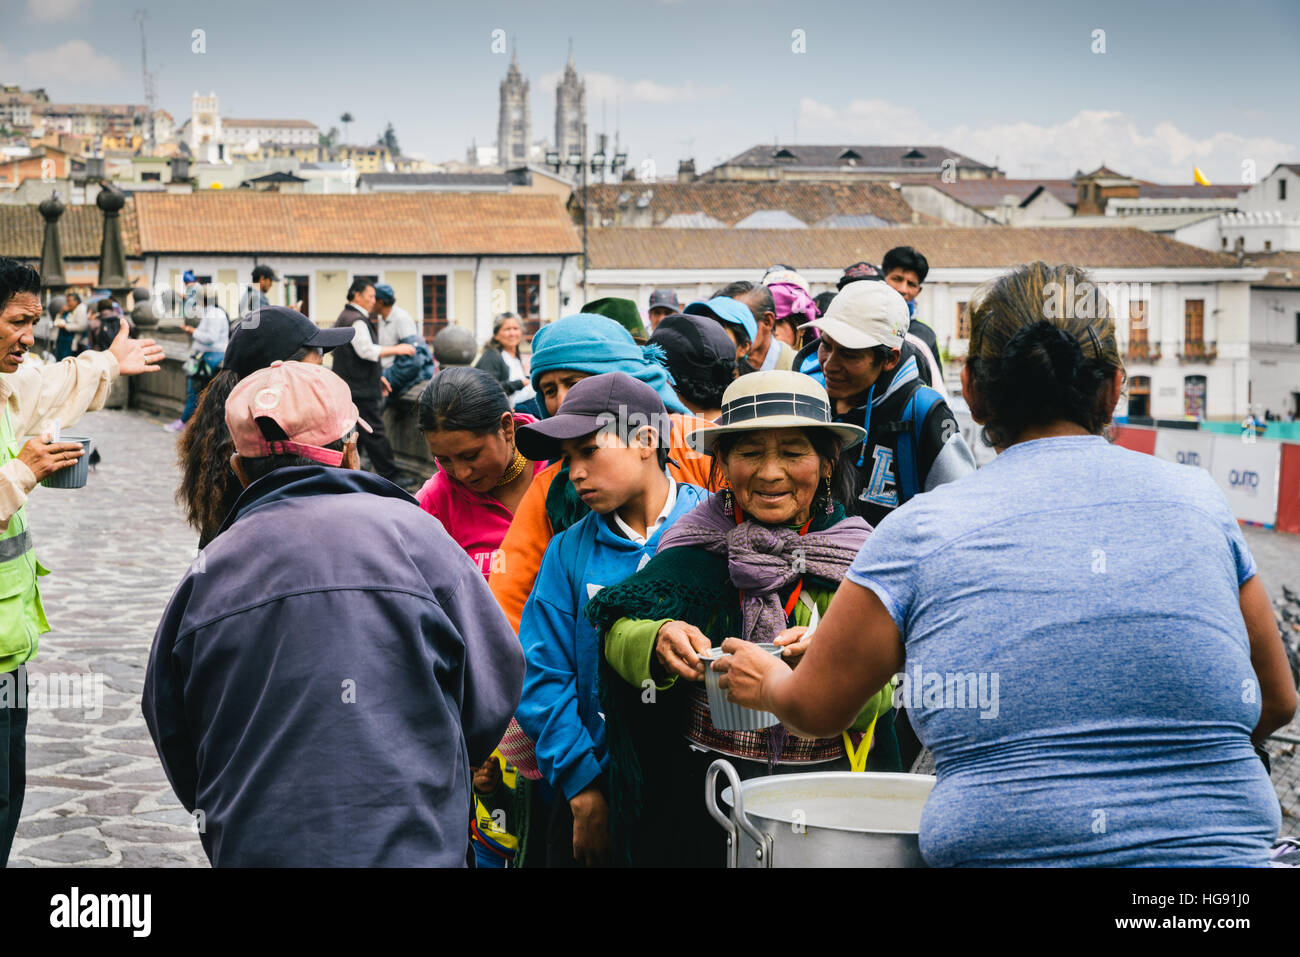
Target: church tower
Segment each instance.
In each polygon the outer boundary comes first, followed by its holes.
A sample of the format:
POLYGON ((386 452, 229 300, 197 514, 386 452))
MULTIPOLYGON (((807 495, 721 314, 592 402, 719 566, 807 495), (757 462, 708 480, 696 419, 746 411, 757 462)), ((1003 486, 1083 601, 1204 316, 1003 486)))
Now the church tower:
POLYGON ((500 85, 500 100, 497 144, 499 165, 506 169, 522 166, 528 163, 531 140, 531 117, 529 95, 529 82, 523 79, 517 64, 517 50, 515 50, 506 76, 500 85))
POLYGON ((556 89, 556 111, 555 126, 556 148, 562 162, 567 162, 571 153, 580 153, 585 163, 588 157, 587 146, 583 135, 586 116, 586 96, 585 85, 578 76, 575 68, 571 40, 568 61, 562 78, 556 89))

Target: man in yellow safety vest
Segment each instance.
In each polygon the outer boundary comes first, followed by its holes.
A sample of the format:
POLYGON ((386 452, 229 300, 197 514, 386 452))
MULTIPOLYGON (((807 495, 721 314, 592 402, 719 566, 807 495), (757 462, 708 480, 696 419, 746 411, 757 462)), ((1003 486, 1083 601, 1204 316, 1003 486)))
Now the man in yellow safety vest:
POLYGON ((49 630, 36 578, 49 572, 36 559, 25 513, 26 497, 43 478, 75 463, 83 453, 80 443, 51 442, 48 432, 21 443, 21 437, 53 426, 73 424, 84 412, 101 409, 117 376, 157 371, 164 352, 152 339, 129 340, 125 322, 107 352, 86 352, 47 366, 24 358, 34 343, 34 324, 41 317, 40 276, 33 268, 15 260, 0 256, 0 866, 6 864, 21 812, 25 785, 26 663, 36 655, 39 635, 49 630))

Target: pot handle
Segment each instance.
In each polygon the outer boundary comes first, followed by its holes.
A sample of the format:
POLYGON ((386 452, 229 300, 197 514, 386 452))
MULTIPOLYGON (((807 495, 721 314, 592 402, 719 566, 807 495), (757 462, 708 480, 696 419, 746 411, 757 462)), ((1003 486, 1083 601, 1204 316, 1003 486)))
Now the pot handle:
POLYGON ((714 761, 707 771, 705 783, 705 795, 706 807, 710 815, 728 833, 728 867, 735 868, 739 866, 739 830, 743 830, 759 846, 758 857, 764 867, 772 867, 772 842, 770 836, 760 831, 749 819, 744 810, 741 783, 733 764, 721 758, 714 761), (733 793, 733 804, 730 817, 719 808, 716 799, 716 780, 719 773, 725 774, 733 793))

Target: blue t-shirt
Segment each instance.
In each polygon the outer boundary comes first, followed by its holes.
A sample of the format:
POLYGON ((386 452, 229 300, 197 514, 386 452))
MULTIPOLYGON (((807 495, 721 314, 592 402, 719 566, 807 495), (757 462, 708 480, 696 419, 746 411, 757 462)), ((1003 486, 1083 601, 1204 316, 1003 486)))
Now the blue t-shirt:
POLYGON ((1239 604, 1239 587, 1257 573, 1255 564, 1225 499, 1207 472, 1109 445, 1101 436, 1040 439, 1012 446, 977 473, 919 496, 885 518, 860 551, 847 577, 877 594, 904 637, 907 675, 898 693, 922 742, 934 753, 937 781, 922 816, 919 844, 930 865, 1263 866, 1281 823, 1277 798, 1248 738, 1260 717, 1259 691, 1239 604))

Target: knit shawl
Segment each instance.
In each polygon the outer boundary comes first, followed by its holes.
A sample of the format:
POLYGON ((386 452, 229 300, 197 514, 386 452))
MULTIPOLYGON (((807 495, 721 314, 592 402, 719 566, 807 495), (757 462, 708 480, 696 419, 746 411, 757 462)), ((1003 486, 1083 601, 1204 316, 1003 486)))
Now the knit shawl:
POLYGON ((806 575, 834 582, 840 581, 870 533, 871 527, 859 517, 846 518, 820 531, 800 535, 790 528, 745 520, 737 523, 734 516, 724 513, 720 495, 714 495, 665 531, 659 550, 692 545, 726 558, 729 580, 742 594, 742 638, 752 642, 771 642, 786 626, 787 616, 780 599, 779 592, 806 575))

